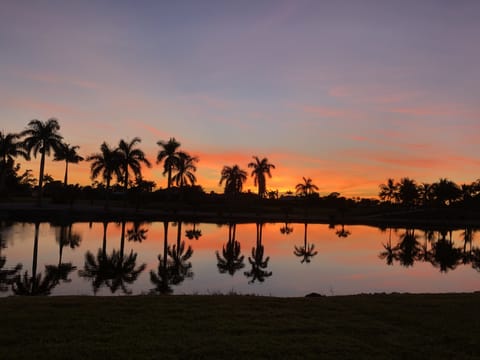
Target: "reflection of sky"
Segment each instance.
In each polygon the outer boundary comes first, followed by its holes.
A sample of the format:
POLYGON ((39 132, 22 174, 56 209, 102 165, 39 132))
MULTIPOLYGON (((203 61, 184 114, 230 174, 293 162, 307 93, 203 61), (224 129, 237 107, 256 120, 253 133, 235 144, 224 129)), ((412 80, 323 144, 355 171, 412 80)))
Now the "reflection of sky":
MULTIPOLYGON (((4 2, 0 16, 0 129, 9 132, 20 132, 30 119, 58 117, 66 140, 80 146, 83 156, 96 151, 103 140, 115 145, 122 138, 142 137, 143 148, 152 161, 158 149, 156 141, 174 136, 181 141, 184 149, 200 157, 198 180, 206 189, 220 191, 218 181, 221 167, 235 163, 245 167, 252 155, 267 156, 277 167, 268 186, 282 190, 293 189, 303 176, 314 178, 322 193, 336 191, 349 195, 376 195, 379 184, 389 177, 411 176, 425 183, 447 176, 458 182, 471 182, 478 177, 479 160, 476 149, 480 139, 479 72, 480 3, 473 1, 334 1, 250 1, 247 7, 243 2, 196 1, 174 2, 139 1, 68 2, 44 0, 4 2)), ((71 166, 72 180, 89 184, 88 166, 71 166)), ((146 171, 146 177, 166 186, 160 168, 146 171)), ((61 179, 62 164, 47 162, 47 172, 61 179)))
MULTIPOLYGON (((333 230, 322 224, 308 224, 308 242, 314 245, 318 253, 309 264, 300 263, 301 259, 293 255, 294 245, 303 246, 304 224, 293 224, 294 232, 287 236, 280 233, 281 224, 268 224, 264 225, 262 242, 265 249, 265 257, 269 256, 268 270, 274 274, 262 283, 249 284, 244 272, 250 269, 248 258, 256 241, 256 224, 237 225, 236 238, 241 244, 241 251, 245 258, 245 267, 232 276, 218 273, 215 252, 221 250, 228 237, 228 227, 211 224, 198 224, 197 228, 201 230, 203 235, 199 240, 187 240, 184 231, 193 227, 189 224, 182 224, 182 238, 195 250, 191 259, 194 277, 173 288, 176 294, 228 293, 232 291, 243 294, 255 294, 281 296, 301 296, 313 292, 329 295, 337 295, 378 292, 452 292, 477 291, 479 274, 468 265, 458 265, 457 269, 443 274, 429 263, 416 262, 413 267, 406 268, 395 262, 393 266, 388 266, 378 256, 388 239, 388 231, 382 233, 379 229, 365 226, 345 226, 352 234, 346 238, 338 238, 333 230)), ((163 251, 163 223, 144 224, 148 230, 147 239, 140 244, 125 240, 125 255, 132 250, 138 253, 137 266, 146 263, 147 267, 134 284, 126 286, 135 294, 146 293, 153 287, 149 278, 150 269, 156 271, 158 264, 157 255, 163 251)), ((24 269, 31 273, 34 232, 34 224, 16 224, 5 233, 7 248, 2 250, 2 255, 7 257, 7 268, 21 262, 24 269)), ((95 254, 102 245, 103 227, 102 223, 94 223, 90 229, 89 223, 75 223, 72 229, 83 237, 80 247, 73 250, 65 246, 63 252, 63 262, 71 262, 80 270, 83 266, 85 253, 89 250, 95 254)), ((44 264, 58 264, 58 244, 55 240, 55 228, 43 222, 40 227, 38 255, 38 271, 44 272, 44 264)), ((74 271, 71 283, 63 283, 53 290, 53 295, 76 294, 92 295, 91 283, 81 278, 74 271)), ((119 249, 121 226, 110 222, 107 233, 107 253, 119 249)), ((176 242, 178 228, 170 222, 168 236, 169 245, 176 242)), ((456 246, 463 249, 462 231, 454 231, 452 237, 456 246)), ((396 244, 402 231, 392 234, 392 245, 396 244)), ((102 287, 98 295, 109 295, 111 291, 102 287)), ((420 244, 424 242, 423 233, 417 230, 420 244)), ((132 223, 126 223, 127 230, 132 227, 132 223)), ((472 246, 479 246, 475 239, 472 246)))

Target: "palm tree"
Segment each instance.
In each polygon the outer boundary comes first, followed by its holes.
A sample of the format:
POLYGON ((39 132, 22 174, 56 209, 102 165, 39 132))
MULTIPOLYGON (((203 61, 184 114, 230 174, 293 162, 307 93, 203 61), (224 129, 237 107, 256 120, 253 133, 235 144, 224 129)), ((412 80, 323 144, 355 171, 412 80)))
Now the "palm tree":
POLYGON ((92 180, 96 179, 101 173, 106 185, 105 204, 105 208, 108 208, 108 197, 110 186, 111 181, 114 174, 117 176, 117 180, 121 178, 121 157, 118 148, 114 149, 110 148, 106 142, 103 142, 100 148, 101 152, 93 154, 87 157, 86 161, 92 161, 91 168, 91 176, 92 180))
POLYGON ((176 166, 177 173, 173 176, 171 180, 178 186, 183 187, 190 183, 192 186, 195 185, 196 180, 195 173, 197 169, 195 164, 199 161, 197 157, 193 157, 186 153, 181 152, 178 154, 178 158, 176 166))
POLYGON ((336 235, 340 238, 346 238, 352 233, 348 230, 345 230, 345 226, 342 222, 341 227, 342 228, 336 231, 336 235))
POLYGON ((172 280, 171 272, 172 263, 168 258, 168 227, 169 223, 166 221, 164 221, 164 244, 163 257, 160 253, 158 256, 159 264, 156 273, 152 269, 150 272, 150 280, 155 286, 151 291, 151 293, 159 294, 163 294, 163 295, 172 293, 173 289, 171 288, 172 280))
POLYGON ((272 177, 271 173, 271 169, 275 169, 275 165, 269 163, 267 158, 263 158, 261 161, 257 156, 253 156, 254 162, 250 162, 248 165, 249 168, 253 168, 251 175, 254 177, 254 185, 258 185, 258 193, 259 197, 263 198, 266 192, 266 182, 265 173, 271 178, 272 177))
POLYGON ((296 186, 296 193, 301 196, 306 196, 304 197, 310 196, 314 194, 318 191, 318 187, 314 184, 313 183, 311 178, 308 178, 302 177, 303 181, 303 183, 298 183, 296 186))
POLYGON ((310 263, 312 257, 313 258, 316 254, 317 256, 318 252, 314 250, 315 246, 314 244, 308 244, 307 237, 307 228, 308 224, 304 222, 304 242, 303 246, 294 246, 294 255, 302 258, 301 263, 310 263))
POLYGON ((147 235, 148 229, 144 227, 142 227, 142 223, 137 221, 133 223, 133 227, 132 228, 127 230, 127 236, 129 241, 139 242, 140 243, 147 239, 147 235))
POLYGON ((293 232, 293 227, 289 225, 289 224, 286 220, 284 227, 283 225, 280 229, 280 233, 283 234, 288 235, 293 232))
POLYGON ((247 272, 244 272, 244 276, 253 278, 248 283, 253 283, 257 280, 260 282, 264 282, 266 277, 270 277, 273 273, 271 271, 267 271, 268 263, 270 258, 267 256, 264 260, 264 248, 262 244, 262 232, 263 224, 257 222, 256 226, 257 234, 256 247, 252 247, 251 257, 247 258, 251 266, 251 270, 247 272))
POLYGON ((397 201, 398 199, 398 187, 395 183, 394 179, 390 178, 387 180, 387 184, 381 184, 380 187, 380 191, 379 195, 380 199, 386 201, 391 204, 392 200, 397 201))
POLYGON ((396 260, 396 253, 397 249, 393 247, 392 246, 391 240, 392 228, 390 228, 389 231, 389 237, 386 245, 382 243, 384 250, 379 254, 379 258, 382 259, 386 259, 387 266, 388 265, 393 265, 393 261, 396 260))
POLYGON ((217 250, 216 252, 217 262, 217 268, 221 274, 227 273, 233 276, 237 270, 241 269, 245 266, 243 260, 244 262, 244 257, 241 253, 241 247, 240 242, 235 240, 236 228, 236 224, 229 224, 229 228, 228 239, 227 243, 223 245, 222 252, 222 257, 217 250))
POLYGON ((432 185, 433 190, 432 190, 436 201, 442 206, 449 205, 462 197, 462 191, 460 187, 455 183, 445 178, 441 178, 438 182, 432 185))
POLYGON ((407 206, 411 206, 415 205, 419 198, 419 193, 417 185, 415 180, 405 177, 400 180, 400 183, 397 184, 398 190, 398 197, 402 204, 407 206))
POLYGON ((197 223, 196 225, 195 221, 193 224, 193 228, 191 229, 186 230, 185 235, 188 239, 193 240, 193 239, 197 240, 202 236, 202 232, 201 230, 196 228, 197 223))
POLYGON ((123 174, 124 188, 124 192, 126 193, 128 188, 129 180, 129 168, 137 178, 141 176, 141 166, 143 162, 147 167, 151 167, 150 162, 146 159, 143 151, 135 147, 136 144, 141 142, 141 138, 136 137, 128 143, 122 139, 119 143, 118 151, 120 158, 120 169, 123 174))
POLYGON ((68 175, 68 166, 70 162, 75 164, 79 162, 84 160, 84 158, 76 153, 78 148, 79 150, 79 146, 72 146, 67 143, 62 143, 60 147, 56 153, 55 152, 54 161, 65 161, 66 164, 65 169, 64 182, 64 186, 67 187, 68 175))
POLYGON ((39 177, 39 195, 38 202, 40 206, 42 203, 42 197, 45 163, 45 156, 50 154, 52 150, 56 153, 62 145, 62 137, 59 133, 60 127, 57 120, 52 117, 45 122, 35 119, 30 121, 26 129, 20 134, 24 138, 23 143, 29 155, 32 151, 35 158, 39 152, 41 155, 39 177))
POLYGON ((161 148, 157 156, 157 164, 164 160, 164 170, 163 175, 168 174, 168 178, 167 187, 170 188, 172 184, 172 171, 177 168, 178 163, 179 159, 179 151, 177 151, 181 144, 174 139, 176 138, 170 138, 168 142, 162 141, 158 141, 157 143, 161 148))
POLYGON ((22 142, 19 141, 21 135, 10 133, 6 134, 0 131, 0 194, 5 190, 7 173, 8 173, 9 169, 13 169, 14 159, 15 157, 20 156, 24 157, 27 160, 29 160, 29 154, 25 149, 22 142))
POLYGON ((452 239, 448 240, 446 239, 447 232, 445 231, 441 233, 441 238, 435 242, 432 246, 432 251, 431 262, 434 267, 439 267, 441 272, 446 272, 449 270, 453 270, 460 264, 462 257, 462 253, 461 249, 454 246, 452 239))
POLYGON ((6 263, 6 257, 4 256, 0 256, 0 292, 4 292, 8 290, 8 286, 14 284, 12 283, 16 282, 19 277, 19 272, 20 272, 22 268, 22 264, 18 263, 14 268, 8 268, 4 269, 4 267, 6 263))
POLYGON ((224 193, 227 194, 236 194, 241 193, 243 187, 243 183, 247 180, 247 172, 241 169, 240 169, 238 165, 233 165, 232 167, 228 166, 224 166, 221 172, 221 176, 219 184, 220 186, 225 180, 225 184, 224 193))
POLYGON ((406 232, 400 236, 400 241, 396 248, 396 256, 399 260, 401 265, 406 267, 413 266, 414 262, 418 259, 421 249, 420 245, 418 241, 418 237, 415 233, 415 229, 406 229, 406 232))

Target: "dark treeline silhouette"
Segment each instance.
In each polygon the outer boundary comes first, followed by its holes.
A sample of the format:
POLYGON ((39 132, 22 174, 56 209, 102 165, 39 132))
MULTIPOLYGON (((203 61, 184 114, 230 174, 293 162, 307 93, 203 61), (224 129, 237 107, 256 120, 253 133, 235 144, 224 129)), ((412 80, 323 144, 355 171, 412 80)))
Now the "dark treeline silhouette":
POLYGON ((443 177, 434 183, 418 183, 414 180, 406 177, 399 180, 388 179, 387 183, 380 185, 379 199, 347 198, 336 192, 320 196, 318 187, 310 177, 302 177, 302 181, 295 185, 295 193, 291 191, 281 194, 275 189, 267 188, 267 182, 276 166, 265 157, 253 156, 253 160, 245 166, 252 170, 249 174, 237 164, 223 166, 219 172, 219 184, 224 186, 223 194, 207 193, 197 183, 196 172, 199 159, 183 150, 181 143, 173 137, 166 141, 161 140, 156 143, 159 147, 155 162, 161 165, 167 181, 165 188, 158 188, 155 181, 144 179, 142 169, 152 165, 140 147, 142 139, 135 137, 131 140, 120 139, 116 147, 103 142, 98 152, 83 157, 79 154, 80 148, 65 141, 60 132, 59 122, 52 117, 46 121, 32 120, 23 131, 18 134, 0 132, 0 193, 2 199, 15 196, 35 196, 41 206, 45 198, 54 203, 65 203, 71 206, 80 201, 96 205, 103 205, 107 211, 112 207, 157 208, 166 209, 172 213, 204 211, 215 214, 221 218, 227 218, 239 213, 262 214, 275 214, 286 217, 295 215, 298 221, 308 221, 312 218, 323 219, 333 223, 341 224, 356 216, 385 214, 395 217, 409 218, 409 213, 420 210, 428 210, 424 218, 449 217, 448 209, 455 209, 455 217, 472 218, 480 209, 480 179, 468 184, 458 184, 443 177), (89 162, 92 184, 87 186, 69 184, 68 175, 70 165, 84 161, 89 162), (65 161, 65 171, 63 181, 55 180, 48 173, 47 157, 54 155, 53 161, 65 161), (32 156, 41 158, 37 181, 31 169, 22 169, 17 160, 30 160, 32 156), (253 178, 254 185, 258 187, 257 195, 243 189, 249 175, 253 178), (462 208, 468 210, 461 214, 462 208))

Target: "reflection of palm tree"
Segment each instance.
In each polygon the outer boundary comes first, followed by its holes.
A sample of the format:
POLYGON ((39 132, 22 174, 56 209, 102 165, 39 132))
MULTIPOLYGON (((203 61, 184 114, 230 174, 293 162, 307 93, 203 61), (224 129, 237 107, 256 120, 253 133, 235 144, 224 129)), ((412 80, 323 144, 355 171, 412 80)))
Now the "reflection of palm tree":
POLYGON ((152 269, 150 272, 150 280, 155 286, 151 291, 152 293, 163 294, 165 295, 173 292, 173 289, 171 287, 171 276, 170 274, 171 262, 168 261, 168 222, 164 220, 164 246, 163 257, 160 253, 158 256, 159 264, 156 273, 152 269))
POLYGON ((4 292, 8 290, 8 286, 14 283, 19 277, 19 273, 22 268, 22 264, 18 264, 13 268, 8 268, 4 269, 4 267, 6 263, 6 257, 4 256, 0 256, 0 292, 4 292))
POLYGON ((129 241, 139 242, 140 243, 147 239, 147 235, 148 229, 144 227, 142 227, 142 222, 133 222, 133 226, 132 228, 127 230, 127 237, 129 241))
POLYGON ((235 165, 231 167, 227 166, 224 166, 221 172, 221 177, 219 183, 220 186, 225 180, 225 184, 224 193, 227 194, 232 194, 234 195, 242 192, 243 184, 247 178, 247 174, 245 170, 240 169, 238 165, 235 165))
POLYGON ((157 164, 164 160, 164 170, 163 175, 168 174, 168 178, 167 187, 170 188, 172 184, 172 172, 177 166, 180 151, 177 151, 181 144, 177 142, 175 138, 170 138, 168 142, 162 141, 158 141, 157 143, 161 148, 157 156, 157 164))
POLYGON ((301 263, 310 263, 312 257, 313 258, 316 254, 317 256, 318 252, 314 250, 315 246, 314 244, 308 244, 307 237, 307 228, 308 224, 306 222, 304 225, 304 242, 303 246, 294 246, 294 255, 302 258, 301 263))
POLYGON ((344 238, 348 237, 351 233, 350 231, 346 230, 345 229, 344 224, 342 224, 340 229, 336 231, 336 235, 340 238, 344 238))
POLYGON ((193 229, 190 229, 186 230, 185 235, 189 240, 194 240, 192 239, 198 240, 202 235, 202 233, 200 229, 196 229, 196 223, 193 223, 193 229))
POLYGON ((172 270, 172 284, 177 285, 183 282, 187 278, 193 278, 193 272, 191 271, 192 265, 188 260, 190 259, 193 254, 193 250, 190 245, 185 249, 185 241, 181 241, 182 227, 182 223, 180 220, 177 224, 177 243, 173 245, 168 247, 167 252, 168 256, 170 256, 172 263, 171 272, 172 270))
POLYGON ((256 243, 256 247, 253 246, 251 255, 248 259, 251 266, 251 270, 244 273, 245 276, 253 278, 248 283, 254 283, 257 279, 260 283, 264 281, 266 277, 270 277, 273 272, 265 270, 268 266, 269 259, 268 255, 264 260, 264 248, 262 244, 262 232, 263 224, 257 222, 256 227, 257 239, 256 243))
POLYGON ((79 276, 87 279, 91 281, 94 294, 96 294, 98 290, 102 285, 107 284, 107 280, 112 277, 111 276, 112 271, 111 266, 111 262, 108 256, 102 249, 98 249, 96 258, 89 250, 85 255, 85 259, 84 268, 78 272, 79 276))
POLYGON ((109 265, 112 271, 111 275, 107 281, 107 285, 113 294, 120 288, 121 288, 124 294, 131 294, 131 290, 126 287, 126 284, 131 284, 135 282, 140 274, 144 270, 147 264, 143 264, 136 268, 137 253, 134 253, 132 249, 129 255, 125 256, 122 250, 118 251, 113 250, 112 254, 109 258, 109 265))
POLYGON ((448 240, 446 238, 446 232, 441 232, 441 238, 434 243, 432 247, 432 253, 431 262, 435 267, 439 267, 441 272, 446 272, 455 269, 461 260, 462 256, 460 248, 455 248, 452 239, 448 240))
POLYGON ((258 193, 259 197, 264 197, 266 190, 266 180, 265 173, 271 178, 271 169, 275 169, 275 165, 269 163, 267 158, 263 158, 261 161, 257 156, 253 156, 254 162, 250 162, 248 165, 249 168, 253 168, 251 175, 254 177, 254 185, 258 185, 258 193))
POLYGON ((35 158, 39 152, 41 155, 39 177, 39 183, 38 187, 39 193, 39 203, 41 206, 45 164, 45 156, 50 155, 52 149, 56 152, 61 147, 62 141, 62 137, 58 132, 60 128, 57 119, 51 118, 44 122, 35 119, 30 121, 26 129, 20 134, 27 137, 22 141, 29 155, 33 149, 33 153, 35 158))
POLYGON ((288 222, 285 222, 285 225, 280 228, 280 233, 283 234, 288 235, 293 232, 293 227, 289 226, 288 222))
POLYGON ((384 250, 379 254, 379 258, 383 260, 384 258, 386 261, 387 265, 393 265, 393 261, 396 260, 396 248, 392 248, 391 238, 392 228, 390 228, 389 233, 389 237, 386 245, 382 243, 384 250))
POLYGON ((61 145, 55 154, 54 161, 65 161, 65 165, 64 186, 66 187, 68 183, 68 165, 71 163, 76 164, 85 159, 77 153, 77 149, 79 149, 79 146, 72 146, 67 143, 62 143, 61 145))
POLYGON ((115 149, 110 148, 106 142, 103 142, 100 148, 100 153, 96 153, 91 155, 87 157, 86 161, 92 161, 91 168, 91 175, 92 179, 97 178, 101 173, 105 183, 105 192, 106 190, 105 199, 105 207, 108 208, 108 196, 110 189, 110 184, 114 174, 117 176, 117 180, 121 178, 121 167, 119 151, 116 147, 115 149))
POLYGON ((420 253, 421 252, 420 245, 417 239, 418 237, 415 233, 415 229, 406 229, 406 232, 400 236, 400 242, 396 248, 397 249, 396 256, 399 260, 401 265, 406 267, 413 266, 415 260, 417 260, 420 253))
POLYGON ((471 258, 472 250, 472 246, 474 235, 474 230, 470 227, 466 226, 464 230, 461 235, 462 235, 464 242, 462 257, 463 257, 463 263, 465 264, 469 262, 470 262, 471 258), (467 251, 467 244, 469 244, 469 248, 467 251))
POLYGON ((176 167, 177 173, 172 177, 172 181, 179 187, 185 187, 189 182, 192 186, 195 185, 196 179, 195 173, 197 169, 195 164, 199 161, 197 157, 193 157, 186 153, 180 152, 178 156, 176 167))
POLYGON ((19 277, 12 285, 13 294, 30 296, 39 295, 49 295, 51 291, 58 283, 52 278, 48 272, 46 276, 44 276, 40 273, 37 274, 38 250, 39 225, 38 221, 35 225, 34 246, 33 250, 32 267, 32 276, 28 276, 28 271, 25 271, 23 277, 19 277))
POLYGON ((222 252, 222 257, 217 250, 216 252, 217 262, 217 268, 221 274, 227 273, 233 276, 236 271, 241 269, 245 266, 243 262, 245 257, 241 253, 241 247, 240 242, 235 240, 236 228, 236 224, 229 224, 229 228, 228 239, 227 243, 223 245, 222 252))

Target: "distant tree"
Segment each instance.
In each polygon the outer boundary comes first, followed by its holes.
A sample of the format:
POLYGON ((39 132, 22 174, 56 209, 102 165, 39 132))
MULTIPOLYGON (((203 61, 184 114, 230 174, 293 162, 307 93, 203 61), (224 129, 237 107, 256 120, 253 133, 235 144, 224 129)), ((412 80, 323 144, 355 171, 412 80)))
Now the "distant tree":
POLYGON ((303 183, 298 183, 296 186, 296 194, 302 196, 307 197, 317 193, 318 189, 318 187, 314 184, 311 178, 308 178, 302 177, 303 181, 303 183))
POLYGON ((397 201, 398 199, 398 188, 393 178, 389 178, 387 181, 387 184, 382 184, 380 185, 380 189, 379 196, 381 200, 386 201, 389 203, 393 201, 397 201))
POLYGON ((403 205, 409 206, 413 206, 418 202, 419 194, 417 185, 415 180, 406 177, 401 179, 399 183, 397 184, 398 188, 398 197, 400 201, 403 205))
POLYGON ((45 163, 45 156, 49 156, 52 150, 56 153, 62 147, 62 137, 59 133, 60 127, 57 120, 52 117, 45 122, 35 119, 30 121, 26 129, 20 135, 24 137, 23 142, 25 148, 28 152, 29 156, 32 151, 35 158, 39 152, 41 154, 38 189, 39 193, 38 204, 42 204, 43 187, 45 163))
POLYGON ((225 186, 224 191, 225 194, 236 194, 241 193, 243 187, 243 183, 247 180, 247 174, 245 170, 240 169, 238 165, 234 165, 232 166, 224 166, 222 170, 219 185, 222 185, 223 182, 225 182, 225 186))
POLYGON ((190 183, 193 186, 196 182, 196 178, 195 173, 197 169, 195 164, 199 161, 197 157, 193 157, 186 153, 180 152, 178 156, 176 167, 177 173, 172 177, 172 181, 178 186, 183 187, 190 183))
POLYGON ((124 183, 124 192, 126 193, 128 188, 129 180, 129 170, 132 171, 136 178, 141 177, 141 169, 142 163, 148 167, 152 167, 150 163, 146 158, 144 153, 141 149, 134 147, 141 142, 141 138, 136 137, 129 142, 122 139, 119 143, 118 150, 120 164, 120 168, 122 175, 122 179, 124 183))
POLYGON ((11 133, 6 134, 0 131, 0 193, 5 192, 7 173, 14 171, 14 159, 19 156, 21 156, 29 161, 29 155, 20 139, 20 135, 11 133))
POLYGON ((462 191, 460 187, 455 183, 445 178, 441 178, 440 180, 432 185, 432 192, 435 199, 440 205, 449 205, 462 197, 462 191))
POLYGON ((55 154, 54 161, 65 161, 66 167, 65 165, 64 186, 66 187, 68 183, 68 166, 70 162, 75 164, 85 159, 77 153, 77 149, 79 149, 79 146, 72 146, 67 143, 62 143, 61 145, 55 154))
POLYGON ((163 161, 164 166, 164 170, 163 175, 168 174, 168 178, 167 187, 170 188, 172 184, 172 174, 173 170, 177 168, 178 163, 179 159, 179 153, 178 149, 181 144, 174 139, 176 138, 170 138, 168 142, 162 141, 158 141, 157 143, 162 149, 158 152, 157 159, 157 164, 163 161))
POLYGON ((259 197, 263 198, 266 193, 266 179, 265 175, 271 178, 272 177, 271 173, 271 169, 275 169, 275 165, 269 163, 267 158, 263 158, 261 161, 257 156, 252 156, 255 161, 248 163, 248 167, 253 169, 251 174, 254 178, 254 185, 258 187, 258 193, 259 197))
POLYGON ((101 174, 105 183, 106 190, 105 207, 108 208, 108 194, 110 190, 110 186, 113 175, 116 175, 117 179, 120 179, 122 175, 121 171, 122 167, 121 162, 121 157, 118 148, 113 149, 109 147, 107 143, 103 142, 100 148, 100 153, 96 153, 88 156, 86 160, 92 162, 91 167, 91 177, 93 181, 95 179, 101 174))

